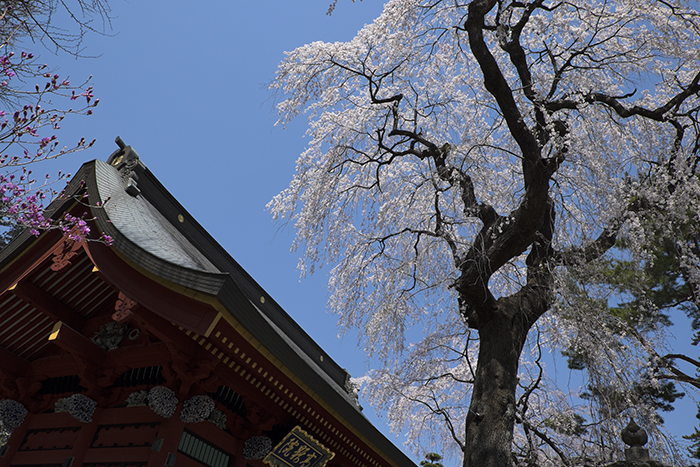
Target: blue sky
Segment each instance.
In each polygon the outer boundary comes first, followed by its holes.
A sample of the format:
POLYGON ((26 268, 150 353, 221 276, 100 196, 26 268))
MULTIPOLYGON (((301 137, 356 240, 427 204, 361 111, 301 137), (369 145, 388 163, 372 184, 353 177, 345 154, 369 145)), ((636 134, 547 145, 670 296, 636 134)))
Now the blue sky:
MULTIPOLYGON (((36 171, 76 171, 82 162, 97 158, 105 160, 116 148, 114 138, 118 135, 139 153, 142 160, 183 205, 264 288, 353 376, 360 376, 368 367, 353 335, 338 340, 334 317, 324 312, 327 295, 325 270, 301 281, 296 267, 297 255, 289 251, 293 235, 291 228, 274 224, 264 208, 267 202, 289 184, 297 156, 304 148, 305 119, 301 117, 285 129, 273 126, 276 119, 273 97, 267 88, 284 53, 311 41, 349 40, 355 32, 381 12, 382 2, 369 0, 359 3, 341 0, 333 16, 325 15, 331 0, 186 2, 178 0, 111 0, 112 24, 104 36, 88 35, 84 54, 96 57, 77 60, 65 54, 40 53, 44 62, 59 68, 58 73, 76 83, 91 75, 99 105, 92 116, 66 119, 58 136, 65 145, 84 137, 98 140, 92 149, 65 157, 36 171)), ((689 400, 684 407, 663 417, 681 433, 688 433, 695 423, 695 409, 689 400)), ((364 411, 398 445, 404 440, 389 434, 385 424, 367 406, 364 411)), ((558 367, 566 372, 563 361, 558 367)))
MULTIPOLYGON (((166 187, 260 284, 327 348, 338 348, 334 318, 323 313, 326 291, 324 274, 300 281, 296 267, 298 256, 290 252, 293 230, 274 223, 265 208, 268 201, 288 185, 294 170, 296 157, 304 149, 304 118, 283 129, 275 126, 276 116, 273 99, 267 87, 286 51, 314 40, 346 40, 381 11, 380 4, 341 2, 333 17, 326 14, 330 0, 295 2, 222 2, 192 11, 192 2, 151 0, 131 2, 112 0, 112 29, 104 36, 88 35, 84 54, 97 57, 77 60, 64 54, 42 53, 42 60, 76 83, 92 75, 95 95, 101 102, 91 117, 71 117, 65 120, 58 135, 63 144, 71 144, 82 136, 98 140, 91 149, 63 157, 50 166, 35 167, 35 172, 63 170, 74 173, 84 161, 96 158, 105 160, 117 147, 113 140, 118 135, 138 152, 141 159, 166 187), (313 333, 320 320, 324 330, 313 333)), ((347 364, 362 370, 360 353, 347 364)), ((355 348, 352 339, 343 346, 355 348)))
MULTIPOLYGON (((273 126, 277 117, 271 92, 266 89, 286 51, 316 40, 331 41, 351 39, 357 31, 381 12, 382 3, 341 1, 332 17, 325 15, 331 0, 279 1, 233 1, 198 3, 170 0, 111 0, 112 24, 104 36, 87 35, 83 55, 95 57, 77 60, 66 54, 55 55, 42 50, 40 59, 76 84, 92 75, 95 97, 101 101, 91 117, 67 117, 58 135, 62 144, 70 145, 83 136, 97 140, 92 148, 34 168, 34 173, 76 172, 83 162, 97 158, 105 160, 117 147, 113 140, 118 135, 138 152, 143 162, 182 204, 301 326, 341 365, 358 377, 368 368, 354 336, 337 339, 336 318, 324 312, 327 295, 325 270, 301 281, 296 267, 299 255, 290 252, 293 230, 273 222, 264 205, 290 182, 297 158, 304 148, 305 118, 301 118, 285 129, 273 126)), ((404 440, 391 435, 385 423, 365 404, 365 413, 399 446, 404 440)))

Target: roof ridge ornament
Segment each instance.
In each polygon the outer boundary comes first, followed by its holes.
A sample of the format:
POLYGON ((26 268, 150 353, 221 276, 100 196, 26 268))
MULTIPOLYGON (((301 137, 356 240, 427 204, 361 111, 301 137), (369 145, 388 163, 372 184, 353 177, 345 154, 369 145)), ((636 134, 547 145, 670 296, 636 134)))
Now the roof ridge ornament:
POLYGON ((138 154, 131 146, 127 146, 118 135, 114 142, 120 147, 108 158, 107 163, 118 170, 125 186, 125 191, 134 198, 140 194, 140 190, 137 185, 138 179, 138 174, 133 171, 139 165, 140 159, 138 154))

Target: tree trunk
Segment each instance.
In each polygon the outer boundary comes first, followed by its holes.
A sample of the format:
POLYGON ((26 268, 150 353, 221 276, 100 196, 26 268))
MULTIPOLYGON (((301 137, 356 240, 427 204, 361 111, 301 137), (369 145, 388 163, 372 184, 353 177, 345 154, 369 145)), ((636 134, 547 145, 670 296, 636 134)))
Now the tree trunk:
POLYGON ((479 325, 480 340, 478 361, 470 406, 466 421, 464 467, 507 467, 512 465, 512 444, 515 414, 515 395, 518 382, 517 374, 520 355, 530 326, 513 300, 500 299, 489 320, 479 325))

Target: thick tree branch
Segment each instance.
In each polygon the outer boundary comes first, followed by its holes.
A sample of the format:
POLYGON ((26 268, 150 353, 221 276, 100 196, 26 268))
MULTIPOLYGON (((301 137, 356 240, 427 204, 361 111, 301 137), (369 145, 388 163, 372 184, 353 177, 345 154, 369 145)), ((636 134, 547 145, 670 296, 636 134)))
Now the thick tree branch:
POLYGON ((549 262, 552 265, 572 266, 593 261, 604 255, 609 249, 613 247, 616 241, 618 233, 624 222, 624 216, 620 215, 612 220, 609 226, 606 227, 595 240, 580 248, 574 248, 563 251, 554 251, 549 262))
POLYGON ((700 370, 700 361, 694 359, 688 356, 681 354, 668 354, 660 358, 664 368, 672 373, 674 376, 668 376, 667 378, 690 384, 700 390, 700 378, 690 376, 684 372, 672 365, 671 361, 675 359, 680 359, 695 366, 697 370, 700 370))
POLYGON ((623 96, 611 96, 603 93, 593 92, 581 95, 582 101, 567 99, 558 100, 546 103, 545 107, 548 111, 552 112, 563 109, 579 109, 583 103, 592 104, 603 104, 614 111, 620 118, 629 118, 635 116, 640 116, 655 121, 662 122, 668 119, 667 113, 679 107, 690 97, 696 94, 700 93, 700 72, 698 72, 690 83, 678 93, 672 97, 664 104, 654 109, 649 109, 636 105, 629 107, 624 106, 621 100, 632 96, 634 93, 623 96))
POLYGON ((518 73, 522 86, 523 93, 531 102, 535 103, 538 99, 536 94, 532 86, 532 76, 527 62, 527 58, 520 42, 520 36, 533 11, 541 6, 544 0, 537 0, 528 4, 521 18, 511 30, 511 39, 503 45, 503 49, 509 54, 510 58, 518 73))
MULTIPOLYGON (((524 166, 533 166, 540 162, 540 149, 536 139, 527 127, 514 99, 513 93, 494 58, 485 42, 483 34, 484 26, 484 17, 497 4, 496 0, 476 0, 469 4, 468 15, 465 25, 468 35, 472 53, 478 62, 484 76, 484 86, 496 100, 507 124, 511 134, 520 148, 523 156, 524 166)), ((529 178, 526 174, 526 188, 529 184, 529 178)))

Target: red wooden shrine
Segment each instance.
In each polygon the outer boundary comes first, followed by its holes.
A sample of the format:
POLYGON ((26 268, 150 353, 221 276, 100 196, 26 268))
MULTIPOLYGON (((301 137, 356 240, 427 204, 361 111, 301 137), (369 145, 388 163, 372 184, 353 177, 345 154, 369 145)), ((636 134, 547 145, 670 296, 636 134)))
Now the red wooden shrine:
POLYGON ((56 220, 66 213, 91 219, 90 241, 75 241, 57 231, 46 231, 37 238, 25 231, 0 253, 0 423, 12 434, 0 451, 0 466, 156 466, 261 467, 265 465, 301 467, 416 467, 365 418, 348 383, 348 376, 260 287, 182 207, 143 164, 135 151, 118 140, 120 148, 105 162, 97 160, 84 164, 61 196, 46 211, 56 220), (96 240, 103 235, 112 237, 112 246, 96 240))

